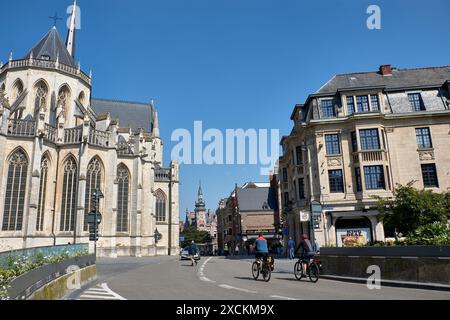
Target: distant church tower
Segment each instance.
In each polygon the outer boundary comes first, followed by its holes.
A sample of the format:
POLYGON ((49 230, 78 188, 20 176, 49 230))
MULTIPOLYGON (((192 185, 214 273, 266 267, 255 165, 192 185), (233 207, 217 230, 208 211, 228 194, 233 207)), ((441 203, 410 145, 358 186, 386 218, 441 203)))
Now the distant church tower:
POLYGON ((197 229, 198 230, 202 231, 207 229, 206 220, 206 205, 203 198, 203 194, 201 184, 200 182, 198 193, 198 197, 197 200, 195 204, 195 225, 197 229))

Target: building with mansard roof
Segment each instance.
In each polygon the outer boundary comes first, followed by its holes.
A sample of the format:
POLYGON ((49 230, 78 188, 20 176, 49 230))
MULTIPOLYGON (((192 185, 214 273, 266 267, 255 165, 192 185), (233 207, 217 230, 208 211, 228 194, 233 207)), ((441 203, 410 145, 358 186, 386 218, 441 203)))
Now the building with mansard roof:
POLYGON ((400 69, 387 65, 381 65, 378 71, 353 73, 336 75, 310 96, 304 104, 296 105, 292 113, 293 128, 291 134, 282 139, 283 154, 279 162, 281 206, 287 234, 298 242, 304 232, 316 238, 321 245, 332 246, 355 246, 375 241, 382 241, 395 236, 394 227, 383 225, 382 217, 376 209, 377 197, 392 198, 397 184, 406 185, 412 182, 414 188, 442 192, 448 191, 450 186, 450 66, 409 69, 400 69), (313 201, 321 204, 315 214, 311 213, 313 201))
POLYGON ((0 251, 72 243, 89 243, 87 216, 93 209, 92 194, 98 187, 105 197, 100 200, 100 212, 102 216, 97 252, 99 256, 113 257, 124 256, 174 255, 178 253, 179 241, 178 193, 179 187, 179 165, 173 161, 167 168, 163 166, 163 143, 160 136, 158 117, 154 104, 91 98, 92 86, 92 75, 83 71, 75 59, 75 21, 76 10, 74 8, 66 42, 62 41, 55 26, 21 59, 14 59, 11 53, 8 62, 0 64, 0 175, 0 251), (159 241, 155 241, 155 232, 163 235, 159 241))

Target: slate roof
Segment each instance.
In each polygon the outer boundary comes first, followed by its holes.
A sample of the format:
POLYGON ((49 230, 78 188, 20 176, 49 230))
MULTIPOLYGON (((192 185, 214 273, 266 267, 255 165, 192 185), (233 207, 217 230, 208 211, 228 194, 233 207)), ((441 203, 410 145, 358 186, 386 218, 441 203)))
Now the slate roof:
POLYGON ((450 66, 444 66, 442 67, 435 67, 411 69, 393 69, 392 76, 384 76, 379 72, 371 72, 342 74, 336 75, 317 91, 316 94, 335 94, 338 90, 352 89, 352 88, 356 89, 372 87, 383 87, 387 90, 424 87, 441 87, 446 81, 450 80, 450 66))
POLYGON ((74 60, 68 51, 57 30, 55 26, 31 49, 23 59, 29 59, 32 52, 34 59, 42 59, 42 56, 49 56, 51 61, 56 61, 58 55, 59 53, 59 62, 66 65, 76 68, 77 66, 74 60))
POLYGON ((259 188, 238 189, 238 199, 239 207, 240 211, 272 211, 269 207, 265 210, 263 209, 264 205, 268 205, 269 189, 271 188, 265 187, 259 188))
POLYGON ((131 127, 134 132, 141 127, 146 132, 151 134, 153 120, 152 109, 150 104, 141 103, 124 101, 101 99, 91 98, 91 107, 96 113, 98 115, 110 112, 112 119, 119 119, 119 127, 131 127))

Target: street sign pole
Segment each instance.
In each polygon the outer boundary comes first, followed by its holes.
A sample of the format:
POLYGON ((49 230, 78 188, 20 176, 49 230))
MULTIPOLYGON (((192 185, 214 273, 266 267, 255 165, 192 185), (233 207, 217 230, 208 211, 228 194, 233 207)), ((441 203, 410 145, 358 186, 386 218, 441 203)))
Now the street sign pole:
POLYGON ((98 205, 99 203, 98 198, 99 200, 98 194, 99 190, 97 187, 94 202, 95 200, 95 213, 94 228, 95 232, 94 250, 94 254, 96 258, 97 256, 97 237, 98 231, 97 233, 98 224, 97 226, 98 212, 98 205))
POLYGON ((311 201, 311 213, 310 218, 311 238, 312 246, 317 250, 316 246, 315 231, 316 225, 316 221, 320 221, 320 218, 322 214, 323 208, 322 204, 321 203, 317 201, 313 201, 312 203, 311 201))

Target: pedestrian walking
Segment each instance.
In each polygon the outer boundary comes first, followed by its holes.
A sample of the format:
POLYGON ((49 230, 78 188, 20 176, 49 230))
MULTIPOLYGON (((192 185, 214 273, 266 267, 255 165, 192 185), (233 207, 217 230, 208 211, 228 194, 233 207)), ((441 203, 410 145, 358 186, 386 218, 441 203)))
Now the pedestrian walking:
POLYGON ((228 256, 229 252, 229 248, 227 242, 224 246, 224 255, 227 256, 228 256))
POLYGON ((295 255, 295 241, 291 238, 293 237, 290 237, 288 243, 289 253, 289 257, 291 260, 294 259, 295 255))

